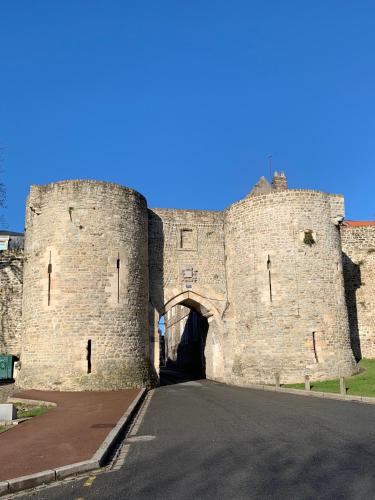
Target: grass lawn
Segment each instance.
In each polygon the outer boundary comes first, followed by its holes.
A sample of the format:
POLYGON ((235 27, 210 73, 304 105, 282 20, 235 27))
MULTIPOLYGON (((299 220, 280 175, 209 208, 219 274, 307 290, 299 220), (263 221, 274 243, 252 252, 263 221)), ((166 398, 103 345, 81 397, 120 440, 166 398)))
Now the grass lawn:
MULTIPOLYGON (((14 403, 17 408, 17 418, 37 417, 47 412, 50 408, 46 407, 36 407, 25 405, 21 403, 14 403)), ((0 434, 14 428, 14 426, 12 425, 9 425, 5 426, 0 426, 0 434)))
POLYGON ((50 409, 47 407, 26 407, 22 404, 21 407, 16 403, 17 409, 17 418, 19 418, 34 417, 39 416, 47 412, 50 409))
MULTIPOLYGON (((363 371, 360 373, 351 377, 346 377, 347 394, 375 397, 375 360, 363 359, 359 362, 359 366, 363 371)), ((316 391, 338 393, 340 392, 339 383, 339 379, 332 379, 334 380, 320 381, 311 381, 311 390, 316 391)), ((288 384, 282 386, 288 388, 304 389, 304 383, 298 384, 288 384)))

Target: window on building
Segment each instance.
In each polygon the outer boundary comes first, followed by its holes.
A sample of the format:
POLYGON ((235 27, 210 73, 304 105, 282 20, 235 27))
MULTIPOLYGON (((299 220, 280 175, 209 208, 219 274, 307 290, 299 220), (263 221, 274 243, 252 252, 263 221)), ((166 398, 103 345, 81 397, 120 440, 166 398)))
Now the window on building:
POLYGON ((195 243, 194 238, 195 232, 191 229, 187 229, 185 228, 180 230, 180 249, 188 250, 192 250, 195 249, 195 243))

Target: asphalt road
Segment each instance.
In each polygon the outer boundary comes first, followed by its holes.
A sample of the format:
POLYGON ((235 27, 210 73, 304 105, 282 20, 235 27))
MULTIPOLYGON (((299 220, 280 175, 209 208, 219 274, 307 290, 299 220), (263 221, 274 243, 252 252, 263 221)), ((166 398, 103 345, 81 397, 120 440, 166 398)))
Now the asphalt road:
POLYGON ((128 444, 128 452, 123 465, 119 470, 98 475, 90 484, 82 480, 48 488, 26 498, 44 499, 90 499, 175 500, 226 499, 352 499, 375 498, 375 406, 327 400, 237 388, 202 380, 164 386, 155 390, 136 434, 139 440, 132 438, 128 444))

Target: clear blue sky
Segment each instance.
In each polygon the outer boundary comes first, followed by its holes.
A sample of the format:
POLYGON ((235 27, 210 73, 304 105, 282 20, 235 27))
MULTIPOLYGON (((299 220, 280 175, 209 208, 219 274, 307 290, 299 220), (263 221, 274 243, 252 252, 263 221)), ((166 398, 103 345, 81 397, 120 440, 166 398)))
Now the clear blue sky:
POLYGON ((23 230, 24 202, 30 184, 41 184, 64 179, 90 178, 116 182, 135 188, 147 197, 149 206, 207 209, 222 209, 245 195, 261 175, 268 175, 267 155, 272 152, 274 168, 285 169, 291 187, 312 188, 346 195, 347 219, 373 219, 375 215, 373 196, 375 181, 375 4, 371 1, 327 0, 303 1, 199 0, 99 1, 95 0, 33 1, 3 0, 0 5, 0 143, 6 147, 4 155, 5 178, 8 188, 8 227, 14 230, 23 230))

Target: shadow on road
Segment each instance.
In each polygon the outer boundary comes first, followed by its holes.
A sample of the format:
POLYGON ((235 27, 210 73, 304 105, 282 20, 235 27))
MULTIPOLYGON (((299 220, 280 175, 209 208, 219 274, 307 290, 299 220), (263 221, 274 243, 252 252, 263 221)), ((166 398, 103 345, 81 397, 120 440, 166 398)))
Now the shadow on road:
POLYGON ((175 369, 171 368, 163 367, 160 370, 160 386, 165 386, 172 385, 189 382, 190 381, 199 380, 200 378, 195 376, 190 373, 175 369))

